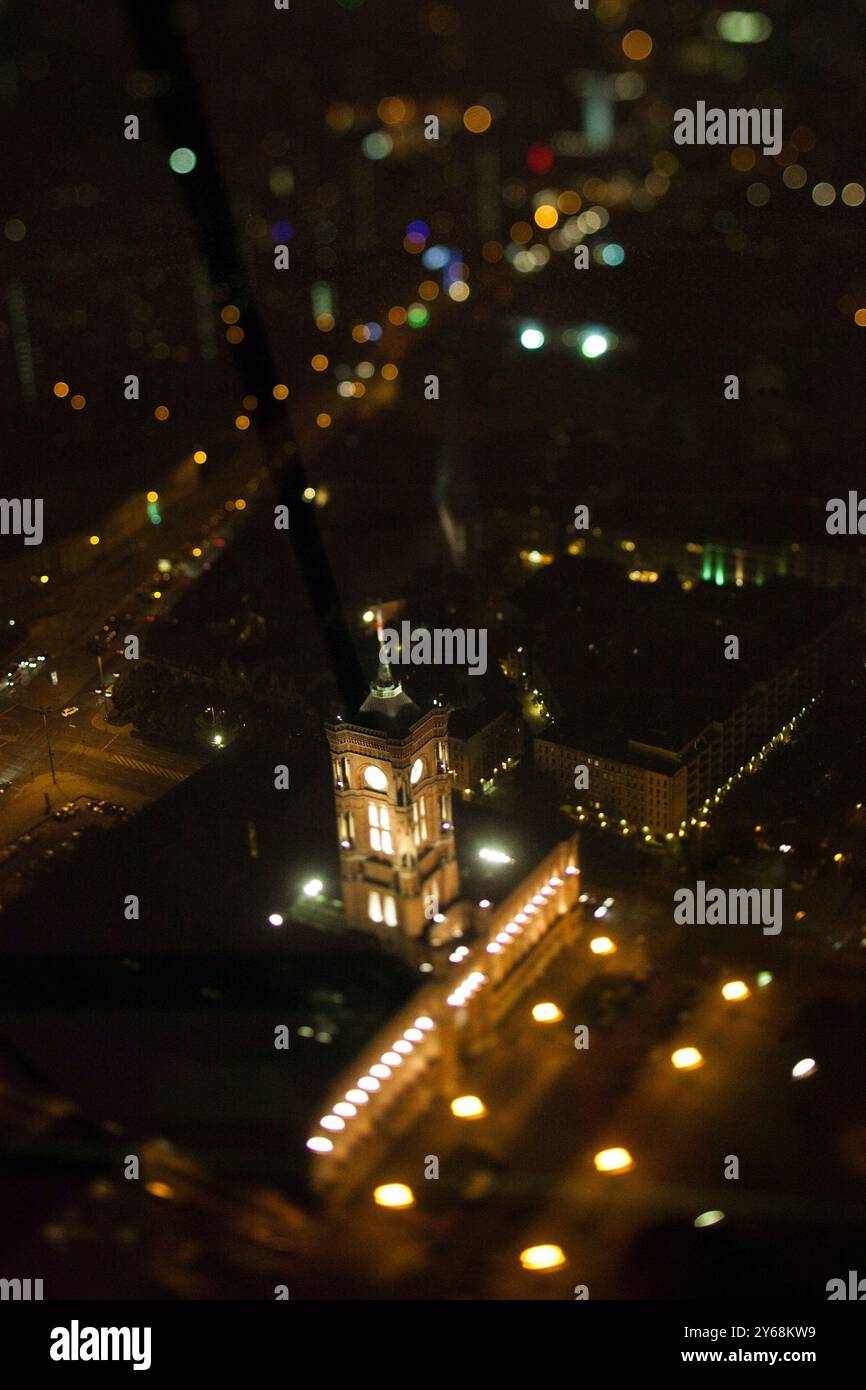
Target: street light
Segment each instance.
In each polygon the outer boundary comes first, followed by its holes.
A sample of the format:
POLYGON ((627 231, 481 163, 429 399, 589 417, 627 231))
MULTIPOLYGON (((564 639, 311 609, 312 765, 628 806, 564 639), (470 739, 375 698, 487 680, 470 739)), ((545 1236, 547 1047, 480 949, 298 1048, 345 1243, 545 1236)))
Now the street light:
POLYGON ((690 1046, 676 1049, 670 1058, 675 1069, 682 1070, 693 1070, 702 1066, 704 1062, 701 1052, 696 1048, 690 1046))
POLYGON ((723 985, 721 992, 724 999, 728 1002, 738 1002, 749 998, 750 994, 749 988, 745 982, 741 980, 730 981, 723 985))
POLYGON ((594 1164, 597 1171, 601 1173, 619 1173, 627 1171, 634 1166, 632 1157, 628 1150, 622 1147, 614 1147, 600 1151, 595 1155, 594 1164))
POLYGON ((600 332, 590 332, 585 335, 580 346, 581 354, 586 358, 592 360, 605 354, 609 347, 609 341, 606 335, 600 332))
POLYGON ((398 1210, 409 1208, 415 1204, 415 1198, 411 1188, 405 1184, 396 1182, 379 1185, 374 1191, 373 1196, 374 1201, 377 1206, 398 1210))
POLYGON ((467 1119, 476 1119, 485 1117, 487 1113, 487 1108, 479 1097, 472 1095, 464 1095, 454 1099, 450 1105, 451 1112, 456 1118, 467 1119))
POLYGON ((565 1256, 561 1247, 555 1244, 545 1244, 526 1248, 520 1253, 520 1262, 523 1269, 534 1272, 543 1271, 559 1268, 565 1263, 565 1256))
POLYGON ((97 652, 97 658, 100 686, 105 714, 106 720, 109 714, 103 669, 102 656, 102 652, 97 652))
POLYGON ((47 749, 53 785, 57 785, 57 781, 52 749, 47 722, 47 714, 55 712, 44 707, 33 708, 29 707, 21 706, 21 708, 37 714, 41 715, 46 739, 47 749))

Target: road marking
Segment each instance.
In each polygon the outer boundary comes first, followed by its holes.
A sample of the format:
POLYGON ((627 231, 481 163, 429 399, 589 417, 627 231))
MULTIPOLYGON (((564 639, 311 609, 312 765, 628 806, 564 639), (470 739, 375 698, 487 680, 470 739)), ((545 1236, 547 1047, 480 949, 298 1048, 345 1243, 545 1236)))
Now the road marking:
POLYGON ((111 754, 110 761, 140 771, 164 777, 177 782, 184 781, 189 774, 169 769, 162 766, 138 760, 123 755, 111 754))

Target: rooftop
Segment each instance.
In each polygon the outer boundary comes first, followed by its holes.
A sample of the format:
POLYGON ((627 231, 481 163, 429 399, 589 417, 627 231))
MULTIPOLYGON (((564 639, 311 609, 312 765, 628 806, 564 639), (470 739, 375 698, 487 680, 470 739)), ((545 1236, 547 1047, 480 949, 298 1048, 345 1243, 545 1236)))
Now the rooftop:
POLYGON ((781 670, 857 601, 853 591, 820 589, 793 578, 768 580, 763 586, 720 587, 704 582, 685 592, 675 578, 664 576, 654 585, 630 582, 625 571, 612 562, 566 557, 530 578, 518 595, 525 630, 534 632, 533 653, 541 676, 548 679, 559 710, 552 737, 565 728, 579 743, 608 748, 612 756, 625 757, 629 738, 656 748, 680 749, 709 723, 726 718, 755 684, 781 670), (739 637, 740 659, 728 661, 723 654, 728 635, 739 637))

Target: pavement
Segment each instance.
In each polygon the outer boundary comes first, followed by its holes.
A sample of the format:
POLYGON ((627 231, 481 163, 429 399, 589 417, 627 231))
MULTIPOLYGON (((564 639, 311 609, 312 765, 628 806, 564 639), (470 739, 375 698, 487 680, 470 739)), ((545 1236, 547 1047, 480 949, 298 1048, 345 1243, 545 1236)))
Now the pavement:
MULTIPOLYGON (((863 1059, 850 1030, 820 1040, 819 1072, 800 1082, 790 1072, 803 1053, 795 1030, 810 1002, 831 1000, 842 1016, 862 998, 863 951, 833 952, 787 922, 781 940, 763 937, 758 929, 679 928, 672 923, 671 884, 620 890, 604 923, 587 922, 581 940, 563 952, 497 1029, 494 1047, 465 1065, 458 1093, 480 1095, 489 1113, 471 1122, 453 1118, 445 1099, 436 1103, 396 1142, 346 1208, 347 1225, 366 1234, 376 1297, 574 1300, 574 1286, 586 1284, 591 1298, 696 1297, 695 1278, 729 1280, 742 1269, 736 1287, 756 1298, 766 1276, 769 1295, 820 1293, 844 1242, 866 1226, 861 1180, 866 1166, 866 1134, 847 1070, 863 1059), (601 973, 638 973, 647 965, 649 983, 608 1027, 595 1026, 581 1012, 586 981, 601 973), (371 1201, 372 1186, 385 1181, 404 1181, 416 1192, 417 1208, 401 1215, 401 1258, 393 1250, 397 1213, 382 1213, 371 1201), (520 1250, 549 1242, 563 1247, 566 1264, 540 1275, 521 1269, 520 1250), (599 1175, 592 1164, 595 1152, 618 1145, 630 1150, 635 1166, 621 1175, 599 1175), (546 999, 558 1003, 565 1017, 558 1023, 540 1026, 531 1019, 532 1004, 546 999), (705 1064, 694 1071, 676 1071, 670 1054, 684 1045, 699 1048, 705 1064), (619 943, 618 955, 599 959, 588 954, 588 938, 602 930, 619 943), (737 1005, 724 1001, 720 985, 728 978, 745 978, 752 994, 737 1005), (714 1209, 726 1213, 718 1228, 695 1229, 695 1218, 714 1209), (590 1024, 590 1048, 574 1048, 573 1027, 582 1021, 590 1024), (439 1180, 424 1181, 429 1155, 439 1157, 439 1180), (741 1160, 739 1180, 724 1176, 729 1154, 741 1160), (760 970, 769 969, 773 979, 760 986, 760 970)), ((759 878, 771 884, 782 871, 778 856, 764 857, 759 878)))
POLYGON ((105 800, 133 813, 200 768, 205 760, 187 753, 149 746, 136 736, 131 726, 113 727, 99 714, 81 712, 67 720, 50 719, 54 774, 47 770, 48 756, 42 717, 33 711, 16 705, 0 714, 2 779, 12 784, 0 800, 0 876, 0 905, 23 888, 40 859, 75 846, 72 832, 93 824, 106 829, 116 822, 116 816, 90 812, 88 802, 105 800), (53 814, 71 802, 77 806, 76 816, 60 821, 53 814), (32 836, 32 843, 21 843, 22 835, 32 836))

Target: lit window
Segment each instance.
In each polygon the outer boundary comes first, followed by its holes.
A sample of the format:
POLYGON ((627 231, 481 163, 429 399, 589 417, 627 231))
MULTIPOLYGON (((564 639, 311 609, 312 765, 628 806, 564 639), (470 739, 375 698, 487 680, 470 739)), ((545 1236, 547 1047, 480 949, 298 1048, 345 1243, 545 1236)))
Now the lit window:
POLYGON ((393 844, 390 829, 389 809, 371 803, 368 808, 371 846, 375 851, 393 854, 393 844))
POLYGON ((397 925, 397 918, 395 902, 392 896, 386 895, 384 901, 384 918, 386 925, 393 927, 397 925))
POLYGON ((426 809, 424 798, 421 798, 413 804, 413 829, 416 848, 427 842, 427 832, 426 809))
POLYGON ((375 891, 370 891, 368 901, 368 916, 372 922, 380 923, 384 920, 382 910, 380 894, 375 891))

